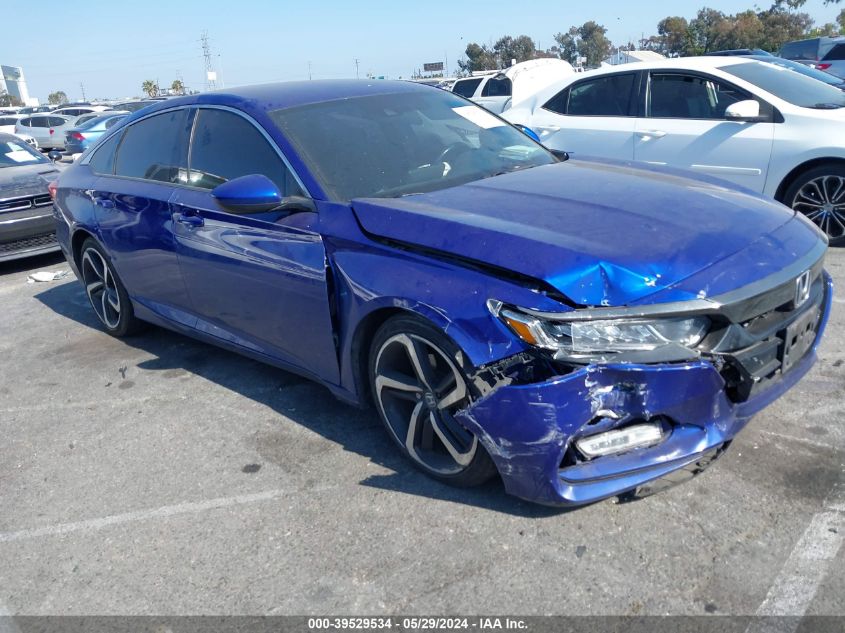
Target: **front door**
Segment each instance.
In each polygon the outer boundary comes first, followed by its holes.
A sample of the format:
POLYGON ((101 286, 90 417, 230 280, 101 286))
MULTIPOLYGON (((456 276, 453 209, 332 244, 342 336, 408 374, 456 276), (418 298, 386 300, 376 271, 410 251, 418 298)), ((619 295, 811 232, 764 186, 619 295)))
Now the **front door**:
MULTIPOLYGON (((725 82, 711 77, 673 72, 652 72, 649 81, 645 117, 637 120, 634 149, 634 160, 660 165, 689 169, 698 173, 723 178, 758 192, 763 192, 773 144, 774 122, 738 122, 725 119, 725 109, 733 103, 752 98, 749 94, 725 82)), ((771 106, 761 103, 761 113, 770 112, 771 106)))
POLYGON ((233 111, 214 108, 199 109, 193 135, 188 178, 192 188, 180 189, 171 201, 173 225, 183 275, 202 331, 242 347, 296 366, 336 384, 339 373, 330 311, 325 248, 317 228, 319 215, 307 212, 289 214, 272 212, 237 215, 221 207, 210 193, 214 186, 240 176, 261 173, 276 183, 283 195, 300 194, 300 187, 272 145, 254 123, 233 111))

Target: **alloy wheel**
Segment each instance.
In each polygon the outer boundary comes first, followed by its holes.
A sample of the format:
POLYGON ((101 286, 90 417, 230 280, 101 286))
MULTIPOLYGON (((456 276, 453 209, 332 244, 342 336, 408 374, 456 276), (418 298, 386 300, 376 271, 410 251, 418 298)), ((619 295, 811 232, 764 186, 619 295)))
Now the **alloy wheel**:
POLYGON ((794 198, 791 205, 793 209, 800 212, 817 225, 832 240, 845 237, 845 177, 834 175, 825 175, 810 180, 799 189, 794 198))
POLYGON ((96 314, 106 327, 113 330, 119 327, 121 312, 121 304, 115 278, 103 256, 95 248, 87 248, 83 254, 81 271, 87 295, 96 314))
POLYGON ((404 446, 412 458, 428 469, 440 475, 452 475, 462 472, 472 461, 478 447, 477 437, 455 420, 454 414, 469 403, 470 397, 465 379, 452 360, 433 343, 415 334, 401 333, 386 339, 376 355, 374 384, 375 398, 389 429, 399 443, 404 446))

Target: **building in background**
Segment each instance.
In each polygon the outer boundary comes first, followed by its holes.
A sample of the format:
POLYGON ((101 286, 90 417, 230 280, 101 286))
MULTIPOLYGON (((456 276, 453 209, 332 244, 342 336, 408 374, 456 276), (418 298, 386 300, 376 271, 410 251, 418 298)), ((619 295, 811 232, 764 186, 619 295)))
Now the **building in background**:
POLYGON ((665 56, 653 51, 643 50, 634 50, 628 51, 624 50, 620 50, 603 61, 601 65, 617 65, 634 62, 655 61, 666 58, 665 56))
POLYGON ((35 106, 39 105, 37 98, 30 98, 22 68, 13 66, 0 65, 0 93, 5 92, 21 101, 26 106, 35 106))

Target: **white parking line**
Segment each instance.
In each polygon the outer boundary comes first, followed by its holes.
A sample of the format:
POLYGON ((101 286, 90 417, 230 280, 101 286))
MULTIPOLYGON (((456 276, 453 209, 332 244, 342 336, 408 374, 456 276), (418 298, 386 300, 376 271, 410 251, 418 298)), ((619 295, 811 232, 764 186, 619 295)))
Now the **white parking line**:
MULTIPOLYGON (((40 537, 58 535, 80 531, 96 530, 112 525, 199 512, 232 506, 270 500, 292 495, 297 493, 290 490, 270 490, 265 492, 220 498, 197 502, 189 502, 152 509, 128 512, 104 517, 11 532, 0 533, 0 543, 40 537)), ((310 488, 308 493, 316 491, 310 488)))
MULTIPOLYGON (((756 616, 804 616, 845 539, 845 484, 839 483, 833 489, 823 504, 823 510, 815 515, 788 557, 783 567, 771 586, 766 597, 757 610, 756 616)), ((778 622, 778 631, 796 631, 801 621, 796 618, 778 622)), ((747 632, 767 630, 771 623, 758 618, 748 627, 747 632)))

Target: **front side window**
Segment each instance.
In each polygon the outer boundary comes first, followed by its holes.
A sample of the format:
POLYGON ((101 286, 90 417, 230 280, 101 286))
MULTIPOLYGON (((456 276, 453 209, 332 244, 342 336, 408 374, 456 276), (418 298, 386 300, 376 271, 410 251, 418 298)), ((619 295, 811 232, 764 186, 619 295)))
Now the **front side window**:
POLYGON ((650 80, 648 97, 647 116, 658 118, 697 119, 724 119, 727 107, 734 103, 751 98, 748 94, 731 85, 709 78, 691 75, 652 73, 650 80))
POLYGON ((472 79, 460 80, 455 83, 452 91, 456 94, 468 98, 472 97, 483 79, 481 78, 474 78, 472 79))
POLYGON ((263 174, 278 186, 283 195, 294 195, 300 192, 297 184, 276 151, 254 125, 241 116, 231 112, 215 109, 201 109, 197 115, 192 138, 189 171, 189 183, 194 186, 210 189, 229 180, 250 174, 263 174))
POLYGON ((579 82, 561 91, 550 100, 543 107, 554 112, 571 116, 609 116, 622 117, 629 116, 630 99, 636 76, 633 72, 624 74, 610 75, 579 82))
POLYGON ((115 160, 115 175, 172 183, 184 182, 184 175, 187 169, 187 110, 180 109, 149 117, 130 126, 125 132, 115 160))

